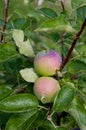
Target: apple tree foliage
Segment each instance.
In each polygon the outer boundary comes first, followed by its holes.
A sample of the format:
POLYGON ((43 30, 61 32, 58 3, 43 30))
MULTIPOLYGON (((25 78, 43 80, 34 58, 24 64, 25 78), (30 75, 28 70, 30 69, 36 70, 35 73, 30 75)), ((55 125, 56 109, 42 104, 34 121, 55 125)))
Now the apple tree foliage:
MULTIPOLYGON (((3 31, 5 11, 6 0, 0 0, 0 36, 4 35, 3 36, 3 41, 0 42, 0 130, 72 130, 75 128, 82 130, 86 130, 86 29, 85 27, 82 33, 78 39, 75 47, 74 47, 69 60, 66 64, 61 71, 61 75, 57 77, 56 76, 53 78, 58 78, 61 88, 59 92, 55 97, 53 103, 48 103, 44 104, 38 100, 33 91, 33 87, 36 80, 40 76, 35 72, 33 63, 35 55, 40 51, 44 50, 48 50, 52 49, 58 52, 62 57, 63 63, 67 55, 77 34, 81 28, 83 23, 86 18, 86 0, 42 0, 44 1, 38 0, 9 0, 8 13, 8 19, 5 31, 3 31)), ((85 25, 86 26, 86 21, 85 25)))

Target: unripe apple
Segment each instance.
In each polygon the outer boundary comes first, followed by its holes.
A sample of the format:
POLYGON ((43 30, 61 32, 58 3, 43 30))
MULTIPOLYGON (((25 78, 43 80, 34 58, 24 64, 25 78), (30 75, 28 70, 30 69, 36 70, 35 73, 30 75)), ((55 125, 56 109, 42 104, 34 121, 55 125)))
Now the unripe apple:
POLYGON ((46 76, 50 76, 55 75, 57 69, 57 71, 60 69, 62 61, 62 59, 59 54, 55 51, 53 50, 49 50, 51 51, 42 51, 37 54, 34 60, 34 66, 35 70, 39 75, 46 76))
POLYGON ((42 103, 48 103, 53 102, 54 99, 56 94, 60 89, 60 86, 58 81, 51 77, 41 77, 35 82, 34 87, 34 92, 36 96, 37 96, 39 100, 41 100, 42 103))

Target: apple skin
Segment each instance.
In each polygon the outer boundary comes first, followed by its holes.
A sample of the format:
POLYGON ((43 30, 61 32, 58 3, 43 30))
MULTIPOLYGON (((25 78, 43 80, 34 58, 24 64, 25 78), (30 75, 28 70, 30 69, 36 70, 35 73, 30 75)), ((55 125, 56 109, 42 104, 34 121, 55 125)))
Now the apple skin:
POLYGON ((58 81, 51 77, 41 77, 35 82, 34 87, 34 92, 36 96, 37 96, 39 100, 41 100, 42 103, 49 103, 53 102, 56 94, 60 89, 60 86, 58 81))
POLYGON ((51 76, 55 75, 56 71, 57 69, 57 71, 60 70, 61 65, 62 61, 62 59, 59 54, 55 51, 53 50, 49 50, 51 51, 40 51, 36 56, 34 60, 34 66, 35 70, 39 75, 46 76, 51 76))

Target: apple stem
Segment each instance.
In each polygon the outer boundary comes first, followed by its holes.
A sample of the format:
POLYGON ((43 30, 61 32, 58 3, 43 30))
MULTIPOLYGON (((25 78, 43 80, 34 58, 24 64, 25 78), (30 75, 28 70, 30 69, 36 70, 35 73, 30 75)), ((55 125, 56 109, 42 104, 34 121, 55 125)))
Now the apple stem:
MULTIPOLYGON (((4 25, 2 31, 3 34, 4 32, 5 32, 8 20, 8 10, 9 4, 9 0, 5 0, 5 14, 4 25)), ((1 36, 1 43, 4 43, 4 35, 2 34, 1 36)))
POLYGON ((72 53, 73 50, 77 42, 77 41, 80 37, 86 25, 86 19, 85 19, 79 31, 74 38, 73 42, 70 49, 69 50, 67 55, 61 67, 61 71, 63 69, 68 62, 72 53))
POLYGON ((52 116, 50 115, 48 115, 47 120, 50 121, 50 122, 56 130, 57 127, 52 120, 52 116))
POLYGON ((43 106, 39 105, 38 107, 40 108, 48 111, 49 109, 43 106))

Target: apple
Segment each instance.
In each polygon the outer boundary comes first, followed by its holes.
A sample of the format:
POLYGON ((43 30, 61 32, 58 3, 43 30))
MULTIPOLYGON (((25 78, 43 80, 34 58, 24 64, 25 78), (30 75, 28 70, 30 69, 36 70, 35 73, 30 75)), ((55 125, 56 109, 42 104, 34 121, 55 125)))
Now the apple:
POLYGON ((54 99, 56 94, 60 89, 60 87, 59 82, 55 79, 51 77, 42 77, 38 78, 34 85, 34 92, 36 96, 37 96, 39 100, 41 100, 42 103, 48 103, 53 102, 54 99))
POLYGON ((34 66, 35 70, 39 75, 46 76, 51 76, 55 75, 56 71, 57 69, 57 71, 60 70, 61 65, 62 61, 62 59, 59 54, 55 51, 53 50, 49 50, 51 51, 40 51, 36 56, 34 60, 34 66))

